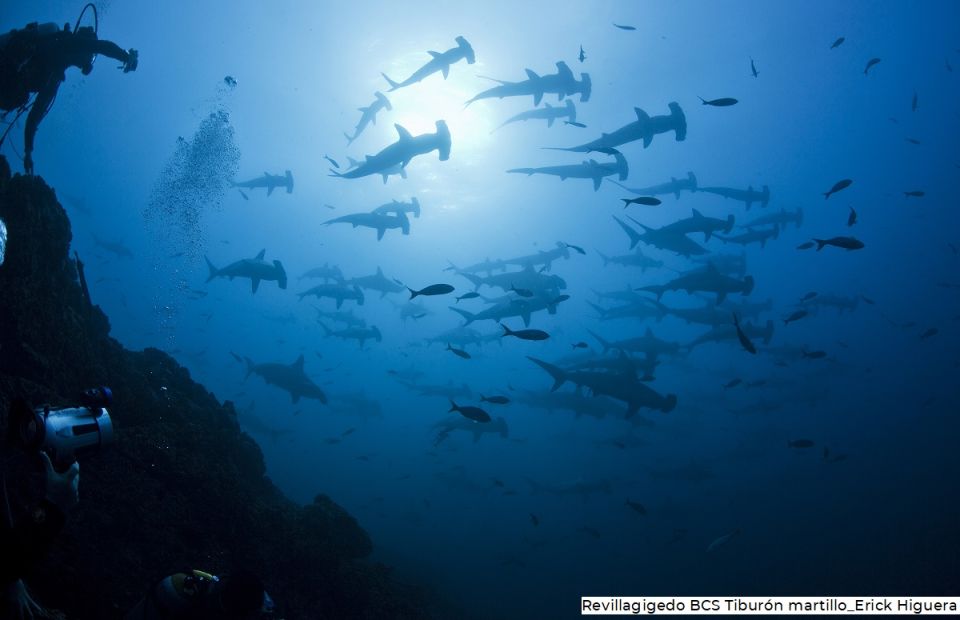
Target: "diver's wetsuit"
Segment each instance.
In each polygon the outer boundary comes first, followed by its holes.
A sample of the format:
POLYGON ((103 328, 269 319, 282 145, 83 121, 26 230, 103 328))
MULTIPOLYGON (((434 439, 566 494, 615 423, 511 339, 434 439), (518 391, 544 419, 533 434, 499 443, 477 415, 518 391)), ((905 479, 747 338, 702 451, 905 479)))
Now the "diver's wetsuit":
POLYGON ((22 578, 44 557, 51 543, 65 525, 65 515, 54 503, 44 499, 27 515, 11 527, 5 522, 0 524, 0 585, 4 585, 22 578))
POLYGON ((125 72, 137 69, 137 53, 133 50, 125 51, 113 42, 98 39, 92 28, 80 28, 75 32, 59 29, 53 24, 32 23, 20 30, 15 30, 0 36, 0 109, 7 112, 21 108, 27 104, 30 93, 38 93, 26 121, 24 140, 24 162, 28 172, 32 172, 32 152, 37 128, 53 101, 69 67, 78 67, 85 76, 92 70, 94 56, 99 54, 121 61, 125 72))

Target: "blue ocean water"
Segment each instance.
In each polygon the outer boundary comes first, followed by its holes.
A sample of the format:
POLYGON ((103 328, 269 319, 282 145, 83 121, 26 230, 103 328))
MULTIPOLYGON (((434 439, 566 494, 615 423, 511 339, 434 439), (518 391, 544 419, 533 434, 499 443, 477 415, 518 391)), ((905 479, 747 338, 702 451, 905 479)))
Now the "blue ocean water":
MULTIPOLYGON (((374 539, 374 558, 395 568, 397 576, 481 617, 574 616, 581 595, 957 594, 960 504, 956 491, 960 361, 960 220, 958 216, 960 5, 953 2, 494 3, 187 3, 99 2, 99 36, 140 52, 138 70, 126 74, 102 56, 88 77, 72 68, 38 134, 33 160, 71 214, 75 249, 85 259, 91 296, 110 316, 114 336, 130 348, 157 347, 169 352, 219 398, 235 402, 243 425, 262 446, 271 479, 298 502, 324 492, 351 512, 374 539), (704 264, 641 241, 637 247, 660 267, 607 265, 602 257, 631 254, 630 239, 613 215, 638 232, 688 218, 695 210, 711 218, 735 217, 731 237, 755 217, 802 211, 802 222, 784 224, 761 248, 689 232, 706 257, 742 256, 755 287, 718 307, 714 293, 637 291, 666 283, 704 264), (528 326, 551 335, 541 342, 504 337, 495 320, 470 323, 488 342, 465 346, 469 360, 445 349, 452 328, 486 307, 482 298, 454 300, 477 286, 460 272, 474 264, 559 250, 566 254, 547 264, 507 266, 526 282, 559 275, 563 289, 517 284, 510 310, 543 300, 528 326), (637 195, 608 181, 506 173, 507 169, 613 162, 613 153, 544 150, 587 143, 646 116, 668 116, 674 101, 685 115, 685 137, 671 130, 615 147, 628 164, 626 188, 643 188, 694 175, 699 190, 659 195, 662 205, 622 204, 637 195), (655 358, 654 379, 612 370, 602 378, 619 389, 639 382, 678 401, 669 413, 645 408, 630 416, 623 402, 567 383, 549 398, 553 378, 527 357, 566 367, 590 359, 623 368, 615 345, 604 358, 602 342, 641 337, 649 330, 676 350, 632 352, 639 361, 655 358), (299 296, 321 281, 301 275, 324 264, 338 266, 347 280, 377 273, 415 289, 442 282, 456 287, 452 294, 420 297, 366 290, 363 304, 342 304, 383 335, 362 345, 325 334, 347 326, 317 314, 336 311, 334 300, 299 296), (435 151, 410 159, 401 178, 330 176, 399 140, 398 124, 415 136, 435 132, 438 119, 448 126, 452 149, 444 162, 435 151), (589 74, 590 95, 545 93, 539 107, 575 105, 577 123, 504 120, 534 108, 534 95, 466 101, 499 83, 543 80, 565 66, 579 83, 589 74), (245 360, 290 364, 303 354, 305 372, 329 400, 299 399, 249 373, 245 360), (415 197, 422 208, 406 234, 326 222, 415 197), (259 254, 283 264, 288 284, 209 278, 205 255, 216 268, 259 254), (381 73, 399 82, 455 43, 467 39, 476 56, 393 92, 381 73), (663 308, 716 310, 727 327, 724 341, 692 344, 712 326, 688 322, 663 308), (736 311, 744 322, 774 330, 752 355, 728 327, 736 311), (291 170, 294 190, 237 189, 228 183, 291 170), (656 317, 607 318, 597 312, 627 304, 597 293, 628 295, 656 317), (769 189, 769 204, 746 204, 703 188, 769 189), (391 101, 351 144, 346 140, 379 90, 391 101), (481 406, 495 421, 484 427, 448 410, 451 388, 458 405, 481 406), (853 236, 864 248, 797 249, 810 240, 853 236), (822 195, 843 178, 854 182, 826 200, 822 195), (701 99, 736 98, 735 106, 703 105, 701 99), (480 395, 507 397, 508 404, 480 402, 480 395), (475 425, 445 432, 448 421, 475 425)), ((81 6, 65 2, 6 2, 0 20, 2 33, 34 21, 72 24, 81 6)), ((15 163, 23 132, 15 128, 2 151, 15 163)), ((507 292, 481 283, 478 293, 495 298, 507 292)), ((521 315, 503 319, 512 330, 524 327, 521 315)))

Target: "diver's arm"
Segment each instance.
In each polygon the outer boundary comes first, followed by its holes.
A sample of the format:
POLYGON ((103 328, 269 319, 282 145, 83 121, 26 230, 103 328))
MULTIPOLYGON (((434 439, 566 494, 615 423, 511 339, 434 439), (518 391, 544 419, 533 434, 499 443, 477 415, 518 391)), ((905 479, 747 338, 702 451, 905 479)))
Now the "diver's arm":
POLYGON ((106 40, 97 40, 92 43, 91 53, 107 56, 123 63, 123 68, 125 72, 136 70, 137 60, 137 52, 132 49, 125 51, 113 42, 106 40))
POLYGON ((38 93, 32 105, 25 124, 24 143, 24 169, 27 174, 33 174, 32 152, 34 147, 34 139, 40 122, 46 114, 56 95, 61 81, 55 77, 50 79, 47 83, 38 93))

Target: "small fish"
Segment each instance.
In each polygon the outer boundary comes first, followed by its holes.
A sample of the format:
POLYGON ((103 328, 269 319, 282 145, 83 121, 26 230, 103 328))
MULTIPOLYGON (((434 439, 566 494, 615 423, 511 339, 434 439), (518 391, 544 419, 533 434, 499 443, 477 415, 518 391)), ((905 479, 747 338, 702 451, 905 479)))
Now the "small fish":
POLYGON ((845 40, 845 37, 840 36, 842 37, 837 38, 831 46, 830 48, 831 50, 836 48, 843 44, 845 40))
POLYGON ((796 439, 788 442, 787 446, 793 448, 802 448, 800 449, 810 448, 814 446, 814 441, 807 439, 796 439))
POLYGON ((497 395, 489 397, 485 397, 482 393, 480 396, 480 401, 489 403, 502 405, 509 404, 510 400, 506 397, 497 395))
POLYGON ((875 305, 876 302, 870 298, 865 296, 861 294, 859 297, 866 303, 869 305, 875 305))
POLYGON ((755 66, 754 60, 751 57, 750 62, 751 71, 753 78, 757 78, 759 74, 755 66))
POLYGON ((831 195, 844 189, 848 187, 852 184, 852 179, 844 179, 835 183, 829 191, 824 193, 825 199, 829 199, 831 195))
POLYGON ((572 344, 572 348, 574 349, 583 348, 587 348, 589 347, 588 343, 581 341, 576 343, 572 344))
POLYGON ((237 86, 237 82, 236 79, 229 75, 228 75, 224 77, 224 83, 230 87, 232 88, 237 86))
POLYGON ((756 354, 757 350, 741 328, 737 315, 734 312, 733 319, 736 330, 737 336, 743 348, 751 354, 756 354))
POLYGON ((535 528, 539 525, 539 519, 535 514, 531 513, 529 515, 532 523, 535 528))
POLYGON ((504 332, 500 337, 513 336, 523 340, 538 341, 545 340, 550 337, 548 333, 541 330, 533 329, 524 329, 513 331, 501 322, 500 325, 503 328, 504 332))
POLYGON ((925 192, 924 191, 916 190, 912 190, 914 191, 909 191, 903 192, 905 197, 921 197, 925 196, 925 192))
POLYGON ((828 239, 813 239, 818 244, 817 251, 828 245, 848 250, 849 251, 863 249, 866 245, 857 239, 852 237, 836 237, 828 239))
POLYGON ((806 301, 808 301, 814 298, 819 294, 815 291, 811 291, 806 294, 801 298, 801 302, 806 301))
POLYGON ((340 165, 333 159, 332 158, 325 154, 323 157, 332 164, 335 168, 339 169, 340 165))
POLYGON ((904 140, 911 144, 916 145, 922 145, 921 141, 917 140, 918 139, 908 137, 904 140))
POLYGON ((916 92, 914 92, 911 105, 911 110, 916 113, 918 106, 918 96, 916 92))
POLYGON ((446 284, 434 284, 417 291, 416 291, 408 287, 410 294, 410 300, 418 296, 432 296, 446 294, 455 290, 453 286, 446 284))
POLYGON ((622 25, 614 23, 613 24, 614 26, 619 29, 623 30, 632 31, 636 30, 637 29, 633 26, 627 25, 622 25))
POLYGON ((798 245, 796 249, 801 250, 805 250, 813 248, 815 245, 815 243, 811 241, 812 242, 806 242, 799 245, 798 245))
POLYGON ((953 72, 953 68, 948 58, 945 58, 945 67, 948 72, 953 72))
POLYGON ((764 379, 760 379, 749 383, 745 386, 748 388, 762 387, 762 386, 766 385, 768 381, 764 379))
POLYGON ((960 254, 960 248, 956 245, 954 243, 948 242, 948 246, 952 251, 954 255, 956 255, 960 254))
POLYGON ((870 68, 882 61, 881 60, 880 58, 871 58, 867 63, 864 70, 864 75, 867 75, 870 68))
POLYGON ((821 350, 813 351, 808 351, 804 349, 802 352, 802 356, 807 359, 822 359, 826 357, 826 352, 821 350))
POLYGON ((586 526, 584 526, 577 529, 577 532, 587 534, 594 538, 599 539, 601 535, 600 531, 594 528, 586 526))
POLYGON ((707 105, 717 107, 726 107, 734 105, 738 103, 738 100, 734 98, 721 98, 710 100, 706 100, 701 97, 699 97, 701 100, 703 105, 707 105))
POLYGON ((348 436, 353 433, 356 429, 352 427, 347 429, 342 433, 341 432, 341 437, 345 437, 348 436))
POLYGON ((445 350, 450 351, 459 357, 463 359, 471 359, 471 355, 466 351, 462 349, 454 348, 448 343, 445 350))
POLYGON ((939 333, 938 328, 929 328, 920 335, 920 340, 924 340, 933 336, 939 333))
POLYGON ((500 487, 505 487, 504 483, 500 480, 495 478, 492 479, 494 485, 500 487))
POLYGON ((733 539, 741 533, 741 529, 737 529, 730 533, 719 537, 712 542, 711 542, 706 551, 709 553, 713 552, 717 549, 729 543, 733 539))
POLYGON ((492 421, 488 413, 477 407, 471 406, 459 406, 451 399, 450 401, 451 407, 447 412, 457 412, 466 418, 480 423, 484 423, 492 421))
POLYGON ((801 319, 808 316, 808 312, 804 310, 798 310, 789 315, 788 319, 784 319, 784 326, 790 323, 801 319))
POLYGON ((528 289, 518 289, 513 285, 509 290, 513 292, 522 297, 527 298, 533 297, 533 292, 528 289))
POLYGON ((888 121, 894 124, 899 124, 899 122, 897 118, 893 117, 888 117, 888 121))
POLYGON ((624 198, 620 199, 624 202, 624 208, 626 208, 632 204, 637 204, 651 206, 655 206, 660 205, 662 201, 654 197, 637 197, 635 198, 630 198, 628 199, 624 198))
POLYGON ((586 56, 583 48, 581 44, 580 48, 578 58, 581 63, 583 63, 586 58, 586 56))
POLYGON ((724 390, 725 389, 729 389, 741 384, 743 380, 739 378, 735 378, 723 385, 724 390))
POLYGON ((335 206, 328 204, 324 204, 323 206, 331 210, 335 210, 336 208, 335 206))
POLYGON ((853 207, 849 207, 850 211, 847 222, 847 227, 851 227, 855 225, 857 221, 857 213, 853 207))
POLYGON ((477 298, 480 296, 478 292, 469 292, 465 294, 456 298, 456 299, 457 304, 460 300, 477 298))
POLYGON ((583 123, 575 121, 564 121, 565 124, 580 128, 586 128, 587 126, 583 123))
POLYGON ((238 189, 238 190, 240 194, 243 198, 244 200, 249 201, 249 199, 246 193, 242 190, 238 189))
POLYGON ((638 514, 643 516, 647 516, 647 511, 644 505, 638 502, 633 501, 628 498, 625 501, 625 505, 632 509, 638 514))
POLYGON ((586 255, 585 251, 582 247, 570 244, 563 242, 563 245, 568 248, 572 249, 582 255, 586 255))

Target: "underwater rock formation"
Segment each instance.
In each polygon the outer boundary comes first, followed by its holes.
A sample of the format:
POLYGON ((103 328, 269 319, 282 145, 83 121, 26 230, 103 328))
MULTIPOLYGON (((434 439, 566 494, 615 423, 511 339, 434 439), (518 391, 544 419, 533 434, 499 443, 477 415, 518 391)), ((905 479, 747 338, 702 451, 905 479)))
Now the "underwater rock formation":
MULTIPOLYGON (((161 577, 190 567, 222 574, 240 566, 258 572, 278 606, 279 618, 426 618, 422 594, 392 581, 388 567, 360 560, 372 551, 371 539, 352 517, 323 494, 302 507, 287 499, 265 475, 265 465, 259 446, 239 428, 233 404, 220 403, 171 357, 156 349, 130 352, 109 336, 110 323, 99 307, 90 305, 68 252, 71 236, 70 223, 53 190, 38 177, 11 176, 6 160, 0 157, 0 217, 8 228, 6 259, 0 270, 0 431, 6 436, 5 412, 13 399, 21 397, 34 404, 74 405, 81 390, 98 384, 112 387, 116 445, 81 459, 80 504, 38 568, 26 580, 37 601, 72 618, 119 618, 161 577)), ((39 459, 6 442, 0 450, 14 511, 44 491, 39 459)))

